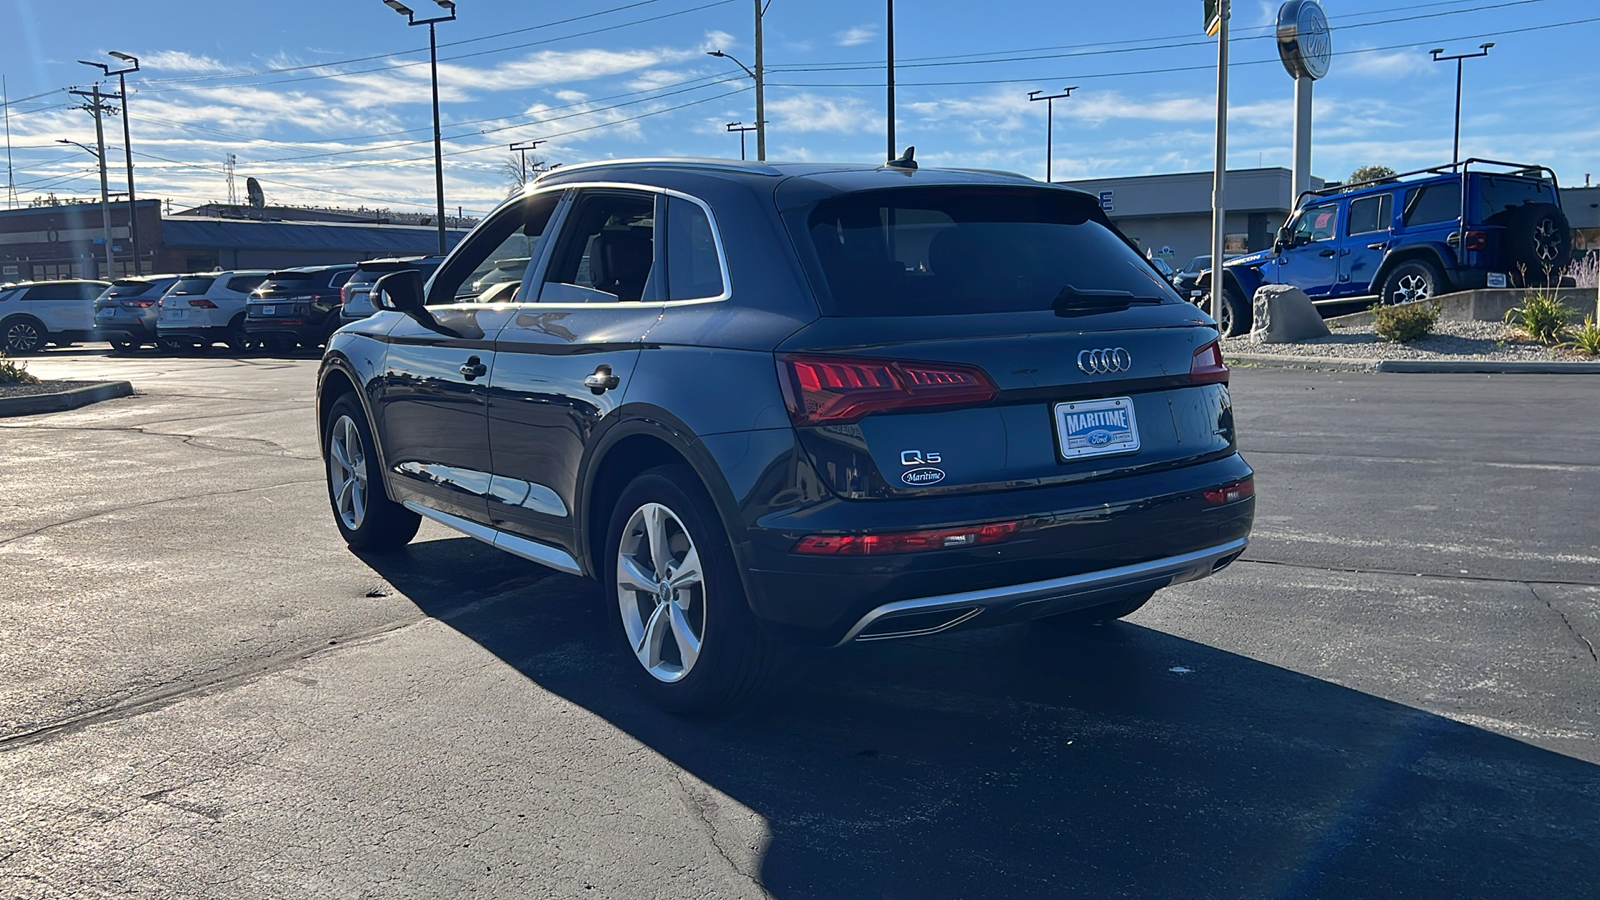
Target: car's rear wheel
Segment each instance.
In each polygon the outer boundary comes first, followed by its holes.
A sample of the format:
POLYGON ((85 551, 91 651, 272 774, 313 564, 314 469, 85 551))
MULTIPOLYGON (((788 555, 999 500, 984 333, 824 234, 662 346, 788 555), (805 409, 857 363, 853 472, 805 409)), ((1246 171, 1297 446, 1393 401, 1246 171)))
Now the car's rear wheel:
POLYGON ((228 323, 225 342, 230 351, 237 353, 244 351, 248 346, 248 336, 245 330, 245 315, 241 312, 228 323))
POLYGON ((604 576, 609 607, 614 611, 615 632, 644 691, 661 707, 680 713, 708 713, 744 703, 769 684, 778 670, 780 651, 759 628, 750 610, 721 520, 693 469, 681 464, 648 470, 624 488, 610 518, 604 576))
POLYGON ((1036 622, 1047 627, 1059 629, 1073 629, 1096 625, 1126 617, 1144 606, 1153 597, 1154 591, 1135 595, 1112 602, 1056 615, 1040 618, 1036 622))
POLYGON ((420 524, 420 516, 389 498, 384 485, 371 431, 364 412, 356 398, 347 394, 339 398, 330 408, 324 433, 324 454, 327 465, 329 495, 337 526, 347 545, 356 550, 377 551, 391 550, 406 545, 414 536, 420 524))
POLYGON ((140 347, 137 343, 129 341, 120 341, 114 340, 108 342, 115 353, 122 354, 131 354, 140 347))
POLYGON ((42 351, 48 342, 48 332, 39 321, 28 316, 15 316, 0 322, 0 334, 5 352, 10 355, 27 355, 42 351))
POLYGON ((156 346, 159 351, 166 353, 178 353, 185 352, 188 347, 192 346, 191 342, 174 337, 168 336, 160 336, 156 342, 156 346))
POLYGON ((1443 292, 1444 278, 1438 267, 1424 259, 1415 259, 1400 263, 1386 277, 1380 296, 1380 302, 1385 305, 1413 302, 1432 298, 1443 292))

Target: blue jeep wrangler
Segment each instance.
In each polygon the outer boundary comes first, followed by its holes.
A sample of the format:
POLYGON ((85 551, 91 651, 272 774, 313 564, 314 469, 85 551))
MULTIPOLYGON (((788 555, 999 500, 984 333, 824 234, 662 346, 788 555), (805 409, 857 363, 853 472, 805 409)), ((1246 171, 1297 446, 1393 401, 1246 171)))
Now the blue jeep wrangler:
MULTIPOLYGON (((1470 159, 1458 164, 1405 173, 1381 180, 1332 186, 1300 195, 1295 212, 1278 232, 1274 248, 1231 258, 1224 265, 1224 302, 1218 322, 1224 335, 1245 333, 1251 328, 1252 298, 1262 284, 1289 284, 1305 291, 1325 316, 1364 308, 1374 303, 1401 303, 1466 289, 1556 283, 1571 261, 1571 231, 1561 208, 1556 175, 1548 168, 1470 159)), ((1199 303, 1209 300, 1210 271, 1199 278, 1199 303)))

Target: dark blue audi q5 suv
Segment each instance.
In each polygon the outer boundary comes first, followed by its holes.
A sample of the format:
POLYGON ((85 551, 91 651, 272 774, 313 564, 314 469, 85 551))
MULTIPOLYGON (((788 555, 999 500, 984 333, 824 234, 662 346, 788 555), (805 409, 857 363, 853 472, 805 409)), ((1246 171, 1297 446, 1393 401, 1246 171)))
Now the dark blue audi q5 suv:
POLYGON ((378 314, 343 327, 329 342, 320 372, 317 411, 335 521, 351 548, 378 551, 406 545, 424 517, 553 569, 599 580, 621 644, 646 691, 669 710, 708 710, 743 701, 770 679, 794 645, 828 646, 1032 620, 1069 626, 1127 616, 1163 587, 1212 575, 1244 551, 1254 512, 1252 471, 1237 451, 1227 377, 1214 322, 1185 301, 1106 219, 1093 196, 1011 174, 954 169, 657 159, 567 166, 548 173, 485 219, 425 282, 415 270, 386 275, 373 290, 378 314), (486 278, 505 259, 528 260, 519 281, 486 278))

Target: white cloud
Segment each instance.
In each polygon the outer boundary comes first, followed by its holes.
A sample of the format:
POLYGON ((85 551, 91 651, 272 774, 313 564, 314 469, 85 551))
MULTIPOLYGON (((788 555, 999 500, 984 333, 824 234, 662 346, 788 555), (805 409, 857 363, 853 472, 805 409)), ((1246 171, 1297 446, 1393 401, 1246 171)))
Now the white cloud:
POLYGON ((854 133, 880 129, 883 121, 880 114, 857 97, 827 98, 808 93, 801 93, 767 101, 766 112, 770 122, 769 129, 791 132, 827 132, 854 133))
POLYGON ((1389 79, 1420 74, 1428 69, 1432 59, 1419 51, 1410 49, 1388 52, 1369 50, 1365 48, 1354 48, 1341 54, 1335 70, 1339 76, 1389 79))
POLYGON ((197 55, 178 50, 161 50, 145 53, 139 57, 141 67, 155 70, 202 73, 221 73, 230 71, 231 67, 209 56, 197 55))
POLYGON ((849 28, 834 35, 836 43, 840 46, 850 47, 865 44, 875 40, 879 32, 878 25, 868 24, 849 28))

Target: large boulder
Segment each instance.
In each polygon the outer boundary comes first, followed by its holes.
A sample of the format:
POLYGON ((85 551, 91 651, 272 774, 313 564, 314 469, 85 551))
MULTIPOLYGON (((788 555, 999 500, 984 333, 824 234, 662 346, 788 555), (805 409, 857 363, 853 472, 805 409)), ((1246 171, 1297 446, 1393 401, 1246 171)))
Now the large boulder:
POLYGON ((1264 285, 1257 290, 1253 299, 1253 327, 1249 339, 1255 343, 1292 343, 1328 336, 1330 332, 1310 298, 1301 289, 1284 285, 1264 285))

